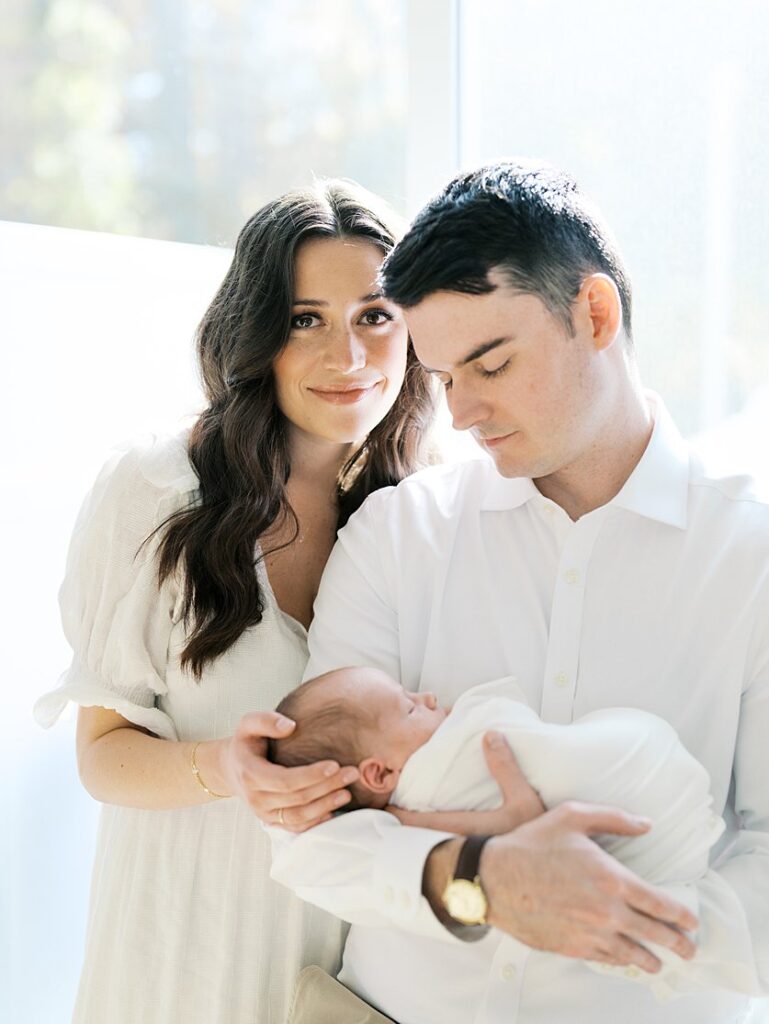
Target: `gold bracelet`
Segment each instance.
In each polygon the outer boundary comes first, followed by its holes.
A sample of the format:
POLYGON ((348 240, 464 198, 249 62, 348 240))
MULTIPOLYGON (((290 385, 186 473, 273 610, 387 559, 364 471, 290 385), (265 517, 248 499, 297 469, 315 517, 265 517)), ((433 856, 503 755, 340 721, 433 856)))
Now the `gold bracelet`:
POLYGON ((196 762, 196 752, 198 747, 202 741, 198 741, 193 747, 191 757, 191 769, 195 778, 204 791, 210 796, 217 799, 223 799, 227 797, 225 795, 216 793, 208 788, 205 784, 200 774, 200 770, 196 762))

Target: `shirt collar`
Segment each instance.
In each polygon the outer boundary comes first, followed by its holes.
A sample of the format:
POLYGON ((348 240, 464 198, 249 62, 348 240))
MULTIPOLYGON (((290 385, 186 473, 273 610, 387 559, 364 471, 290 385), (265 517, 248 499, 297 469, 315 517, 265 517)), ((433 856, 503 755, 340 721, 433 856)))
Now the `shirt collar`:
POLYGON ((654 427, 650 441, 641 459, 621 490, 608 504, 684 530, 687 524, 688 489, 690 472, 690 457, 688 448, 660 397, 652 392, 646 393, 654 418, 654 427))
MULTIPOLYGON (((654 419, 654 426, 651 438, 641 459, 621 490, 608 504, 682 529, 686 528, 689 473, 689 451, 660 397, 652 392, 646 392, 654 419)), ((481 505, 483 511, 513 510, 542 495, 530 478, 504 478, 491 466, 481 505)))
POLYGON ((501 476, 492 463, 489 467, 489 476, 480 507, 482 511, 501 511, 514 509, 541 495, 532 480, 528 478, 506 478, 501 476))

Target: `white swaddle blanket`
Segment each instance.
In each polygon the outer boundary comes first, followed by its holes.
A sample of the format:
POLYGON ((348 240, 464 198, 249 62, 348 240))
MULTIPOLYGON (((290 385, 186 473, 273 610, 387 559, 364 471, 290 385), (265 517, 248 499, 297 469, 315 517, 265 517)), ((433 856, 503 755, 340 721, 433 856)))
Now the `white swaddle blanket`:
MULTIPOLYGON (((723 820, 713 812, 708 771, 686 751, 675 730, 661 718, 637 709, 598 709, 567 725, 545 723, 526 703, 522 691, 508 678, 466 690, 432 737, 406 763, 390 802, 410 810, 487 810, 501 805, 501 794, 487 767, 482 748, 483 735, 491 728, 504 734, 523 771, 548 809, 570 799, 611 805, 653 820, 650 832, 637 837, 598 836, 596 842, 632 870, 697 912, 694 884, 707 873, 709 851, 724 830, 723 820)), ((684 973, 692 974, 697 958, 689 963, 658 946, 649 946, 665 965, 660 975, 639 975, 662 1000, 678 989, 684 973)), ((624 969, 591 963, 594 969, 625 973, 624 969)))

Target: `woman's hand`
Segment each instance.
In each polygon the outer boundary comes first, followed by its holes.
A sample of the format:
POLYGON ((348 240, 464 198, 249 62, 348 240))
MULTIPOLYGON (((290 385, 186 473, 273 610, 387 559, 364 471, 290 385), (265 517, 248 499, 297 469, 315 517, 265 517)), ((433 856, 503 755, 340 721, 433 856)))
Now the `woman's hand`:
POLYGON ((539 796, 524 776, 511 749, 501 734, 489 731, 484 738, 484 753, 489 770, 501 790, 503 801, 499 808, 489 811, 410 812, 390 805, 386 809, 400 820, 402 824, 451 832, 461 835, 498 835, 506 833, 543 814, 545 809, 539 796))
POLYGON ((287 737, 296 725, 293 721, 274 712, 251 712, 241 719, 233 736, 227 739, 200 744, 197 761, 205 784, 215 793, 236 796, 242 799, 265 824, 280 826, 291 832, 299 833, 330 819, 333 812, 350 800, 350 793, 343 788, 358 779, 358 770, 350 766, 341 769, 337 762, 322 761, 306 766, 286 768, 267 761, 267 739, 287 737))

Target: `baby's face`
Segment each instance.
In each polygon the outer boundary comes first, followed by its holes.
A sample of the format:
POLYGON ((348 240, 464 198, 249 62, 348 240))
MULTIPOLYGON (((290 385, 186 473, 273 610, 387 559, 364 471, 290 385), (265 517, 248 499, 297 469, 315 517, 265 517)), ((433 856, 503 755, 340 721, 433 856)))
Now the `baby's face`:
POLYGON ((377 669, 365 668, 352 668, 333 673, 333 678, 324 683, 325 696, 329 694, 329 687, 336 687, 335 696, 361 705, 376 720, 376 726, 365 730, 362 742, 369 756, 383 761, 389 769, 399 771, 410 756, 430 738, 447 716, 449 710, 439 706, 435 694, 430 692, 409 692, 385 673, 377 669))
POLYGON ((363 684, 365 691, 363 698, 368 709, 374 712, 377 718, 377 729, 370 731, 371 743, 370 756, 379 757, 388 762, 388 767, 400 770, 411 755, 429 740, 448 714, 448 710, 439 706, 435 693, 406 691, 399 683, 382 673, 373 674, 368 672, 363 684))

